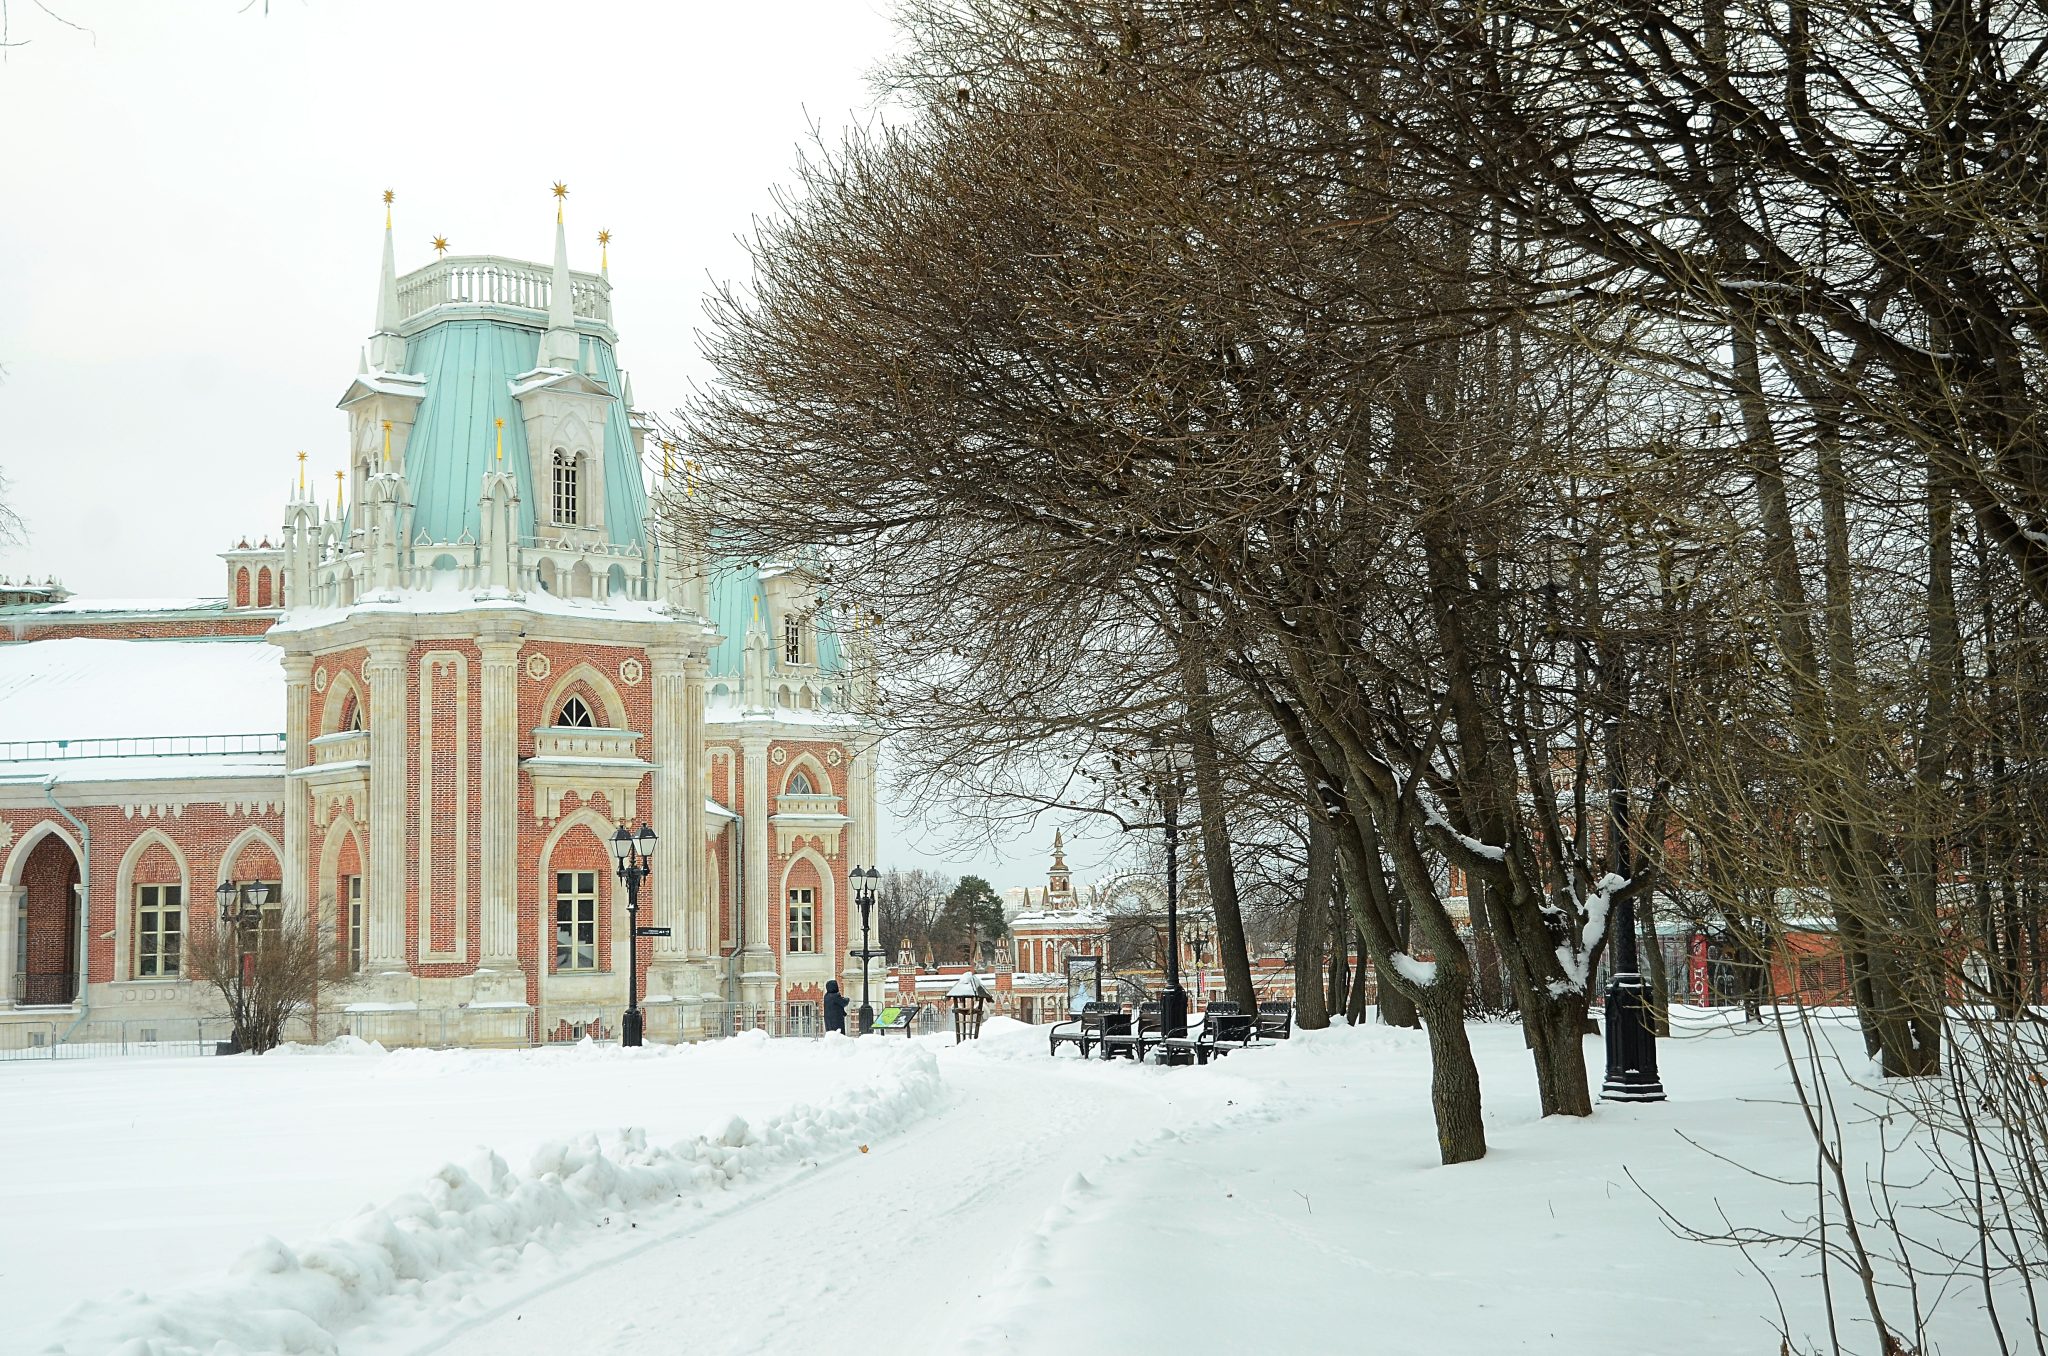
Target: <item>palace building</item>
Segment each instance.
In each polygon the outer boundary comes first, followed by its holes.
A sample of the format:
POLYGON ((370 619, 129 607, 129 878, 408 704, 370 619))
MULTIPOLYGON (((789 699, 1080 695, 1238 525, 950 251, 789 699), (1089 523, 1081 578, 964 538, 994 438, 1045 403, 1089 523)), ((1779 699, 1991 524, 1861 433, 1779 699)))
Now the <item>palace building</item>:
POLYGON ((694 1039, 745 1011, 758 1023, 804 1027, 829 978, 857 992, 860 960, 850 956, 848 865, 874 859, 873 742, 849 712, 865 661, 834 628, 814 579, 797 566, 746 566, 661 540, 644 474, 651 428, 618 361, 608 270, 572 271, 559 207, 552 265, 450 254, 400 276, 388 210, 373 333, 342 394, 347 463, 330 491, 300 475, 277 533, 226 551, 222 598, 80 601, 54 585, 0 585, 0 968, 0 1039, 74 1040, 118 1022, 125 1040, 219 1011, 215 997, 187 975, 186 954, 218 927, 217 883, 268 882, 272 909, 330 936, 356 977, 320 1000, 304 1037, 348 1032, 389 1042, 527 1043, 615 1029, 627 999, 628 946, 636 946, 649 1036, 694 1039), (633 938, 606 842, 622 822, 659 835, 638 921, 666 934, 633 938))

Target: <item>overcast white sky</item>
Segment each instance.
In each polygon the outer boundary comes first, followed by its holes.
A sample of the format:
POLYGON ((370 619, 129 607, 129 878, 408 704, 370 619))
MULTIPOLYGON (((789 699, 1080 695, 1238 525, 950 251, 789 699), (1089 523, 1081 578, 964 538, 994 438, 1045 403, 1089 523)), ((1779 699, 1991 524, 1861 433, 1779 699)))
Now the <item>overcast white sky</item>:
MULTIPOLYGON (((565 180, 573 266, 595 268, 599 227, 613 231, 610 264, 621 353, 641 405, 668 410, 705 371, 695 345, 709 280, 740 275, 747 261, 735 237, 766 212, 813 120, 832 130, 872 113, 867 74, 895 43, 887 0, 762 0, 758 3, 488 0, 269 0, 153 0, 5 0, 8 42, 0 68, 0 463, 31 535, 25 547, 0 550, 0 575, 53 574, 82 596, 203 595, 224 591, 218 550, 277 529, 299 449, 327 487, 345 460, 345 419, 335 408, 373 321, 384 188, 392 188, 400 272, 429 261, 431 236, 447 234, 455 251, 549 258, 553 179, 565 180)), ((946 850, 942 835, 896 818, 883 830, 883 863, 983 874, 1000 887, 1042 883, 1051 824, 1002 854, 946 850)), ((1103 866, 1115 845, 1110 841, 1069 854, 1083 880, 1103 866)))

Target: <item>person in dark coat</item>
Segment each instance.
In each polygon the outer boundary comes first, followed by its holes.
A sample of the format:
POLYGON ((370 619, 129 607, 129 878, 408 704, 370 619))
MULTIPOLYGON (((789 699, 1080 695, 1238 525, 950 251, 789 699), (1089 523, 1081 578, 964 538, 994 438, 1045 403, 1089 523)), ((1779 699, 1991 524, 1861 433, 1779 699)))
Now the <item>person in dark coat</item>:
POLYGON ((838 980, 829 980, 826 985, 824 1004, 824 1028, 827 1033, 846 1034, 849 1000, 840 993, 838 980))

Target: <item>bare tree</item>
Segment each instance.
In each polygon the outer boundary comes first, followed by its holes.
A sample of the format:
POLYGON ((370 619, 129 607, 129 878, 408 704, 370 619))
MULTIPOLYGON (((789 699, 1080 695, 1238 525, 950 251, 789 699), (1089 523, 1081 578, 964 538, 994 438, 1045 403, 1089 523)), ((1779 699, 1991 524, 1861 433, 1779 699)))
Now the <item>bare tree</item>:
POLYGON ((299 918, 289 917, 249 929, 223 923, 200 935, 186 953, 185 961, 190 977, 216 990, 232 1023, 235 1047, 259 1055, 280 1045, 291 1022, 314 1004, 319 995, 345 989, 352 981, 345 947, 299 918))

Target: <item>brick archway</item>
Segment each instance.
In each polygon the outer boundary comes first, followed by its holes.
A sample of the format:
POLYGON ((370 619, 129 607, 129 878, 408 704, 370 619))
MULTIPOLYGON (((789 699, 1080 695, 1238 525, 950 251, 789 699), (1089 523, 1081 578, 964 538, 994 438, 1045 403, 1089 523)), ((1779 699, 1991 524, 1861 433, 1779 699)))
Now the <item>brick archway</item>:
POLYGON ((19 868, 17 914, 12 934, 15 939, 14 954, 0 957, 15 1001, 27 1005, 71 1004, 76 998, 80 982, 80 926, 78 888, 81 878, 78 859, 66 837, 53 831, 30 847, 19 868))

